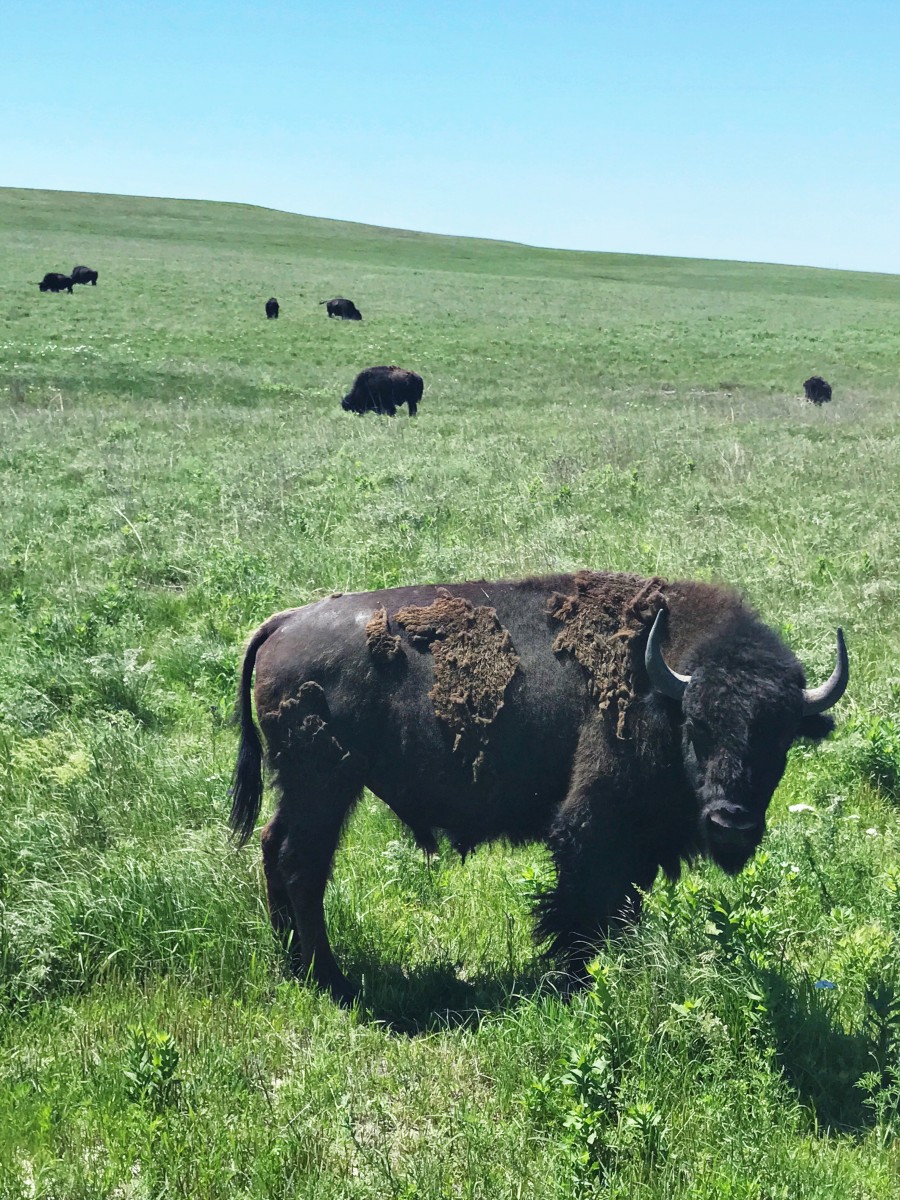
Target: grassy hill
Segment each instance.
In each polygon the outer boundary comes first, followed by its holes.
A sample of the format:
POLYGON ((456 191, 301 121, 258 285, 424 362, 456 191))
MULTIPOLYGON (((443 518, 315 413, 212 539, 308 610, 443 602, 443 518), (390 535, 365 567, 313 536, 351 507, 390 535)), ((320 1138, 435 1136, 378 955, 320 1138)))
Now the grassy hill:
POLYGON ((572 1197, 895 1197, 900 1085, 900 728, 900 527, 897 523, 900 278, 776 266, 567 252, 345 224, 236 205, 0 189, 0 807, 0 1197, 572 1197), (739 586, 798 651, 815 681, 831 670, 835 625, 846 628, 853 673, 837 736, 819 751, 797 748, 772 806, 764 849, 735 881, 707 865, 653 891, 642 930, 599 956, 595 989, 566 1006, 558 1000, 530 941, 529 895, 548 875, 541 849, 484 848, 463 866, 447 846, 430 868, 381 804, 367 795, 350 824, 327 900, 334 947, 351 974, 365 979, 367 1007, 349 1013, 283 977, 265 913, 256 849, 232 849, 224 826, 235 739, 227 724, 243 638, 269 612, 333 591, 584 567, 722 579, 739 586), (417 420, 348 417, 338 403, 359 369, 382 362, 419 370, 427 388, 417 420), (99 269, 99 285, 56 296, 37 291, 42 274, 78 263, 99 269), (818 411, 802 399, 802 380, 815 372, 832 381, 835 400, 818 411), (317 302, 341 294, 358 302, 362 324, 329 321, 317 302), (270 294, 283 306, 277 323, 262 314, 270 294))

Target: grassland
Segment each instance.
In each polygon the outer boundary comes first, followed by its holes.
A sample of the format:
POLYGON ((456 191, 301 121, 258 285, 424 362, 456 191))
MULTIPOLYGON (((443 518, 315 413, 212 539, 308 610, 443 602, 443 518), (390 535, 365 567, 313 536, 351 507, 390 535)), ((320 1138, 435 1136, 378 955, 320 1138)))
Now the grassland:
POLYGON ((897 522, 900 279, 749 264, 565 253, 341 224, 239 206, 0 190, 0 811, 0 1198, 505 1197, 896 1197, 900 1175, 900 728, 900 527, 897 522), (796 649, 817 681, 831 670, 834 626, 846 628, 854 673, 836 737, 819 750, 796 748, 772 808, 765 847, 735 881, 706 865, 652 892, 642 930, 599 956, 594 989, 564 1005, 530 943, 529 896, 548 874, 542 851, 491 846, 462 866, 447 847, 429 868, 380 802, 366 796, 350 825, 327 900, 334 944, 349 972, 365 980, 367 1006, 348 1012, 283 976, 262 900, 257 852, 230 846, 224 820, 235 739, 227 724, 242 639, 268 613, 332 591, 585 566, 723 579, 739 585, 796 649), (359 368, 384 361, 420 370, 427 389, 417 421, 347 417, 338 401, 359 368), (69 296, 38 293, 37 279, 78 261, 100 269, 100 284, 69 296), (343 293, 362 307, 362 325, 328 321, 317 301, 343 293), (815 371, 834 384, 835 401, 818 411, 801 399, 801 380, 815 371), (279 322, 262 317, 269 294, 283 305, 279 322))

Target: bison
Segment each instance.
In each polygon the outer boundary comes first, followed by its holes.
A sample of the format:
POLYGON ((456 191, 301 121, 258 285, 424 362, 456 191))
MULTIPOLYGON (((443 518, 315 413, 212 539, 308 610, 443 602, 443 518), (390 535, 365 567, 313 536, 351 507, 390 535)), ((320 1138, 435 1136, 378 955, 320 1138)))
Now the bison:
POLYGON ((376 366, 364 370, 357 375, 351 390, 342 400, 342 410, 358 413, 373 412, 384 415, 394 416, 398 407, 406 403, 410 417, 415 416, 423 393, 423 380, 418 374, 395 366, 376 366))
POLYGON ((362 320, 362 316, 360 312, 352 301, 348 299, 340 297, 318 303, 325 304, 328 317, 331 318, 335 317, 347 320, 362 320))
POLYGON ((98 278, 98 272, 86 266, 80 265, 73 268, 71 273, 72 283, 96 286, 98 278))
POLYGON ((832 389, 830 384, 820 376, 813 376, 804 381, 803 385, 806 399, 812 401, 815 405, 820 406, 825 402, 831 401, 832 397, 832 389))
POLYGON ((241 738, 232 785, 231 826, 242 845, 253 831, 263 797, 263 746, 252 715, 251 683, 255 668, 256 711, 279 801, 261 836, 271 925, 290 948, 294 969, 344 1001, 355 993, 330 950, 322 898, 343 825, 365 786, 388 805, 428 852, 441 831, 462 854, 491 839, 546 841, 556 865, 556 886, 539 900, 537 935, 576 982, 599 941, 639 918, 642 897, 660 870, 675 880, 682 864, 704 855, 732 874, 742 869, 763 838, 767 809, 795 739, 821 740, 835 728, 830 709, 845 691, 849 667, 843 634, 837 631, 837 665, 826 684, 807 689, 802 665, 781 639, 733 590, 706 583, 583 571, 525 580, 416 586, 342 595, 274 614, 251 637, 244 655, 237 707, 241 738))
POLYGON ((279 304, 276 298, 272 297, 265 303, 265 311, 267 319, 277 319, 279 316, 279 304))
POLYGON ((71 295, 73 291, 73 280, 70 276, 56 272, 52 272, 45 275, 39 285, 40 292, 45 292, 50 291, 55 293, 66 291, 71 295))

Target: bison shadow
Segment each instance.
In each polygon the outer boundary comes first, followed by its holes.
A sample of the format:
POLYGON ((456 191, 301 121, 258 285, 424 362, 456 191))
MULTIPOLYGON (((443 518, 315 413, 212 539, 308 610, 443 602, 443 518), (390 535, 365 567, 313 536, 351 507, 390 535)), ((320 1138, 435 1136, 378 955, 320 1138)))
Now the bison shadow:
POLYGON ((849 1032, 842 1026, 832 990, 819 990, 809 977, 768 970, 759 972, 758 982, 765 999, 779 1061, 784 1077, 802 1103, 815 1116, 818 1132, 824 1135, 862 1133, 874 1124, 875 1116, 859 1083, 863 1076, 876 1067, 876 1040, 865 1029, 849 1032))
MULTIPOLYGON (((375 956, 362 955, 348 957, 346 964, 351 978, 362 982, 354 1006, 361 1022, 383 1025, 397 1035, 416 1036, 445 1029, 476 1029, 486 1016, 515 1008, 522 999, 531 999, 540 992, 562 996, 564 989, 554 983, 554 977, 539 960, 519 971, 505 971, 481 974, 465 979, 460 977, 455 963, 446 960, 409 969, 375 956)), ((296 978, 286 958, 284 964, 286 976, 296 978)))
POLYGON ((355 977, 364 980, 358 1003, 361 1019, 382 1024, 398 1035, 416 1036, 444 1029, 476 1029, 485 1017, 498 1012, 514 1009, 522 999, 532 997, 544 987, 552 988, 538 962, 520 972, 503 972, 479 975, 469 979, 460 979, 455 964, 446 961, 427 965, 410 971, 381 960, 369 962, 359 960, 350 964, 355 977))

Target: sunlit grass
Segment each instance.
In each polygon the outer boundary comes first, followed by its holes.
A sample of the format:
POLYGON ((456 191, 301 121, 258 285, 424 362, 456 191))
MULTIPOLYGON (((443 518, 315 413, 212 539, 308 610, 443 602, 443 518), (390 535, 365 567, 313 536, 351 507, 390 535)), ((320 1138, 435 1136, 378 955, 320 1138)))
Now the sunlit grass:
POLYGON ((900 1075, 898 794, 900 673, 897 386, 900 310, 896 279, 773 267, 558 253, 316 222, 249 208, 0 191, 5 282, 0 309, 0 1037, 0 1196, 545 1197, 895 1196, 900 1075), (798 651, 816 681, 831 669, 835 625, 846 628, 854 672, 837 737, 817 752, 797 749, 772 807, 769 836, 751 868, 734 881, 705 866, 652 893, 643 930, 600 956, 596 989, 565 1006, 531 945, 529 897, 549 868, 541 848, 485 847, 463 866, 448 847, 428 865, 380 803, 366 795, 350 825, 326 902, 335 947, 349 972, 363 980, 366 1007, 349 1013, 284 977, 263 904, 256 850, 234 851, 224 827, 235 736, 227 726, 242 639, 269 612, 328 592, 586 567, 722 579, 739 586, 798 651), (392 362, 421 372, 427 389, 416 421, 348 417, 338 401, 361 367, 392 362), (100 269, 99 287, 43 296, 30 281, 79 261, 100 269), (317 301, 342 293, 360 304, 362 325, 328 321, 317 301), (832 381, 835 401, 818 411, 802 400, 802 380, 815 371, 832 381), (282 302, 279 322, 264 319, 268 295, 282 302))

